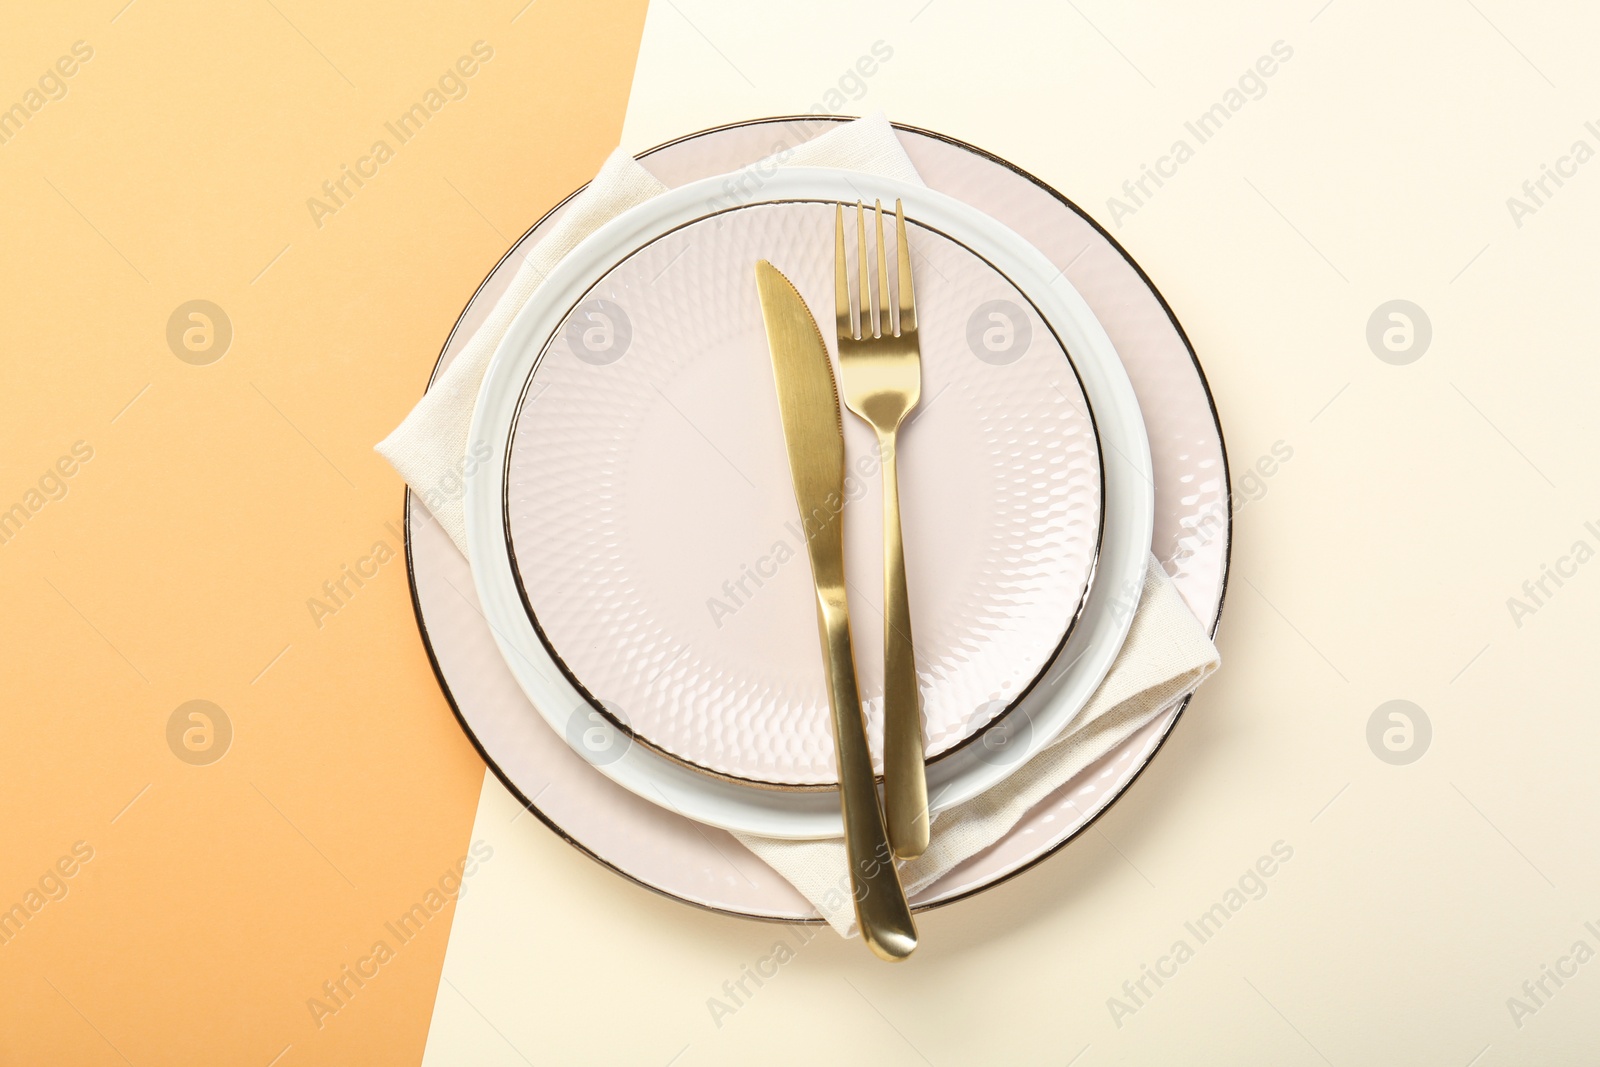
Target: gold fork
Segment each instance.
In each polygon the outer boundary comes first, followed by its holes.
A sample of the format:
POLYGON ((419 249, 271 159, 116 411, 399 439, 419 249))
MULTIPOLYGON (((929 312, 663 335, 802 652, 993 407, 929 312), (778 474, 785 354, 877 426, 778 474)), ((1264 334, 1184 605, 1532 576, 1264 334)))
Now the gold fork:
POLYGON ((854 320, 846 253, 844 204, 836 205, 836 323, 842 392, 847 406, 875 430, 881 462, 884 520, 885 808, 889 841, 896 856, 913 860, 927 849, 930 835, 920 703, 906 584, 897 477, 897 433, 904 420, 920 401, 921 369, 911 268, 902 203, 895 201, 898 302, 892 324, 881 201, 875 203, 877 300, 872 300, 863 203, 856 203, 858 298, 854 320))

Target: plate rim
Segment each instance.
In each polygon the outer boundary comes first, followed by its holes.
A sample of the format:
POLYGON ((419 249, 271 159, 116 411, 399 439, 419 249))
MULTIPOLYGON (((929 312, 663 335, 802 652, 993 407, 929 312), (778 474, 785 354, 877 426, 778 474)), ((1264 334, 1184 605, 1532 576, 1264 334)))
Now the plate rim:
MULTIPOLYGON (((572 836, 532 801, 484 748, 464 716, 435 653, 423 611, 415 573, 411 525, 415 495, 408 485, 404 490, 403 512, 408 583, 419 636, 440 691, 464 735, 502 787, 556 836, 605 869, 654 894, 692 908, 747 921, 819 925, 826 921, 821 916, 793 917, 736 910, 687 898, 648 882, 603 857, 572 836)), ((1058 202, 1095 230, 1136 274, 1156 300, 1182 344, 1199 381, 1219 441, 1224 494, 1231 500, 1232 482, 1224 429, 1212 389, 1192 342, 1162 291, 1114 236, 1066 195, 1025 169, 989 151, 958 138, 913 124, 890 122, 891 128, 949 145, 1009 170, 1058 202)), ((1146 771, 1173 732, 1192 699, 1192 693, 1178 704, 1166 728, 1120 788, 1068 835, 1035 856, 987 882, 941 898, 913 904, 913 912, 923 912, 960 902, 1014 879, 1060 853, 1116 805, 1146 771)), ((471 305, 524 241, 588 187, 585 181, 535 219, 506 249, 475 286, 442 343, 425 383, 424 393, 435 383, 471 305)), ((690 131, 635 154, 637 160, 702 136, 745 127, 803 122, 839 125, 859 116, 790 114, 751 118, 690 131)), ((1225 512, 1223 558, 1216 604, 1208 627, 1213 639, 1219 630, 1232 570, 1233 517, 1231 507, 1225 512)))

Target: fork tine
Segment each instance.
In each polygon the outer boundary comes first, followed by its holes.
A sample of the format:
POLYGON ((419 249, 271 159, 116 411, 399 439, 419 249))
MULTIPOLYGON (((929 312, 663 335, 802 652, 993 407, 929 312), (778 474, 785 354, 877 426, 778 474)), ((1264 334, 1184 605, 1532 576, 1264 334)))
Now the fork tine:
POLYGON ((856 228, 858 240, 858 248, 857 252, 859 285, 858 300, 860 330, 858 335, 862 338, 876 336, 876 331, 872 316, 870 282, 867 254, 866 233, 863 204, 858 199, 856 228))
POLYGON ((897 198, 895 206, 897 247, 898 317, 899 329, 902 333, 916 331, 916 315, 910 256, 902 202, 897 198))
POLYGON ((889 283, 886 262, 882 204, 880 200, 875 202, 876 232, 877 299, 877 319, 880 336, 890 336, 896 333, 891 322, 889 283))
POLYGON ((844 230, 844 206, 840 202, 836 207, 835 245, 836 261, 836 335, 841 340, 849 340, 854 338, 851 319, 851 302, 844 230))

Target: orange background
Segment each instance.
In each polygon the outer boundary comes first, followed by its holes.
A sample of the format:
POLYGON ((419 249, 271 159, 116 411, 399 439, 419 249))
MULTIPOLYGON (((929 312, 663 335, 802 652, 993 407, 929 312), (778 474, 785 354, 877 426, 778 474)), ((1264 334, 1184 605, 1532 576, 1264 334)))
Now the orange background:
POLYGON ((452 913, 447 907, 318 1029, 305 1002, 382 937, 466 853, 484 771, 440 696, 416 631, 398 537, 402 483, 372 449, 418 398, 446 333, 489 265, 545 209, 590 176, 619 138, 646 6, 644 0, 392 6, 254 0, 241 6, 113 0, 12 9, 0 42, 0 108, 18 101, 78 40, 95 53, 0 149, 3 390, 0 397, 0 510, 18 501, 80 439, 94 454, 0 551, 0 680, 6 727, 0 766, 0 912, 18 903, 79 840, 95 853, 0 951, 0 1063, 399 1063, 421 1059, 452 913), (179 360, 166 342, 168 316, 194 298, 220 305, 235 333, 222 359, 201 367, 179 360), (195 698, 218 704, 233 726, 231 748, 209 766, 182 762, 167 745, 172 711, 195 698), (495 56, 404 146, 383 130, 480 39, 495 56), (396 154, 317 227, 305 202, 383 137, 396 154), (397 555, 318 628, 306 603, 382 540, 397 555))

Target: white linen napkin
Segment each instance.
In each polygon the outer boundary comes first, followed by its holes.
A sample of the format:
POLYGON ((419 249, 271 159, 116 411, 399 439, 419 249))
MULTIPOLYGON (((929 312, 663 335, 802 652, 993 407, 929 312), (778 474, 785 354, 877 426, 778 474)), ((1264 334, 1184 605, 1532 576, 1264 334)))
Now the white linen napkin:
MULTIPOLYGON (((1157 561, 1152 558, 1128 639, 1102 685, 1066 734, 1036 754, 1001 784, 972 800, 940 813, 934 821, 929 852, 900 868, 907 893, 915 893, 1004 836, 1027 812, 1077 773, 1183 699, 1220 664, 1217 652, 1157 561)), ((585 237, 617 215, 665 191, 665 186, 619 148, 528 256, 510 286, 459 355, 394 432, 376 446, 466 554, 462 479, 467 467, 468 434, 479 387, 492 355, 516 314, 553 267, 585 237)), ((846 860, 842 840, 800 842, 736 835, 743 844, 796 886, 842 936, 855 934, 846 860)), ((846 123, 746 169, 761 173, 774 165, 842 167, 922 183, 918 174, 882 113, 846 123)))

